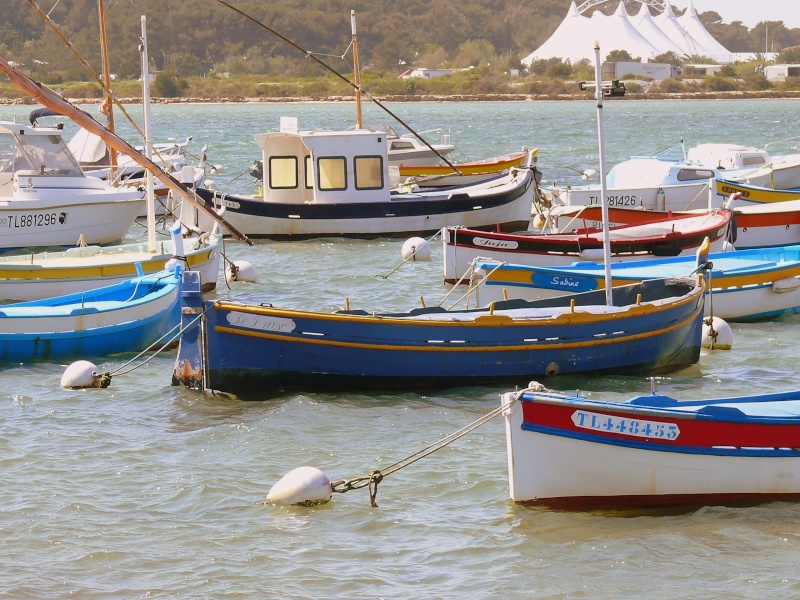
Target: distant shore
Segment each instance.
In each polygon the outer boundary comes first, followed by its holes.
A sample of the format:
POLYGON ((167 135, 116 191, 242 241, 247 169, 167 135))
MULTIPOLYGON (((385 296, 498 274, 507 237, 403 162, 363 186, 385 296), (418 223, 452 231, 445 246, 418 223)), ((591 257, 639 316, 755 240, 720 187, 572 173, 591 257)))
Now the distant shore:
MULTIPOLYGON (((459 95, 404 95, 388 96, 377 98, 382 102, 522 102, 547 101, 580 101, 593 100, 593 95, 584 92, 574 94, 560 94, 556 96, 525 94, 481 94, 459 95)), ((786 91, 764 90, 757 91, 684 92, 676 93, 629 93, 622 97, 606 98, 605 101, 614 101, 700 99, 714 100, 725 99, 800 99, 800 91, 786 91)), ((151 98, 152 104, 211 103, 250 104, 267 103, 323 103, 354 102, 354 96, 330 96, 326 97, 237 97, 202 98, 194 97, 166 98, 151 98)), ((0 105, 38 105, 32 98, 0 98, 0 105)), ((72 104, 100 104, 102 98, 66 98, 72 104)), ((128 97, 118 99, 125 104, 141 104, 141 97, 128 97)))

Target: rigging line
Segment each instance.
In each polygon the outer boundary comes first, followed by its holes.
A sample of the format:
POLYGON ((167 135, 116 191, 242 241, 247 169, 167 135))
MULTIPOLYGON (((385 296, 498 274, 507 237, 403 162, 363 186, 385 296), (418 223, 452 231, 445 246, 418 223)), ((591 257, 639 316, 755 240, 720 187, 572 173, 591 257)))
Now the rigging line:
POLYGON ((109 377, 123 375, 127 374, 145 365, 166 349, 186 331, 191 326, 198 321, 213 304, 210 304, 184 327, 181 327, 181 322, 173 327, 152 344, 125 363, 117 368, 114 372, 109 372, 105 374, 109 377), (172 336, 163 344, 149 357, 141 363, 124 372, 123 369, 157 346, 161 342, 169 336, 172 336))
MULTIPOLYGON (((70 50, 95 81, 111 99, 124 115, 142 138, 145 138, 144 133, 129 114, 122 104, 109 88, 105 85, 99 76, 82 56, 74 45, 64 36, 59 27, 38 5, 35 0, 28 0, 32 6, 70 50)), ((167 163, 155 147, 154 151, 160 160, 167 164, 167 163)), ((55 4, 51 11, 55 8, 55 4)))
POLYGON ((229 8, 243 17, 274 35, 303 54, 307 58, 316 62, 345 82, 357 92, 364 94, 374 103, 399 122, 402 126, 406 128, 418 139, 423 143, 451 168, 459 175, 464 175, 460 170, 411 127, 368 92, 360 86, 352 82, 343 75, 294 42, 258 20, 230 4, 224 0, 216 0, 221 4, 229 8))
POLYGON ((61 0, 57 0, 56 2, 47 14, 49 16, 53 11, 57 7, 61 0))

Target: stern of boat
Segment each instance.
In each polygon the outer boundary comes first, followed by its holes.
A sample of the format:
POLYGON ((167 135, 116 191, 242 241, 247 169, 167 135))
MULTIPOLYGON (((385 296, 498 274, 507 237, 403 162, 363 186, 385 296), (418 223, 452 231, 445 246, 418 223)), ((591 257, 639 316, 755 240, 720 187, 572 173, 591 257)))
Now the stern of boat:
POLYGON ((201 390, 205 389, 205 323, 203 318, 204 308, 202 294, 200 273, 193 271, 182 272, 181 303, 181 334, 176 361, 172 377, 172 385, 201 390))

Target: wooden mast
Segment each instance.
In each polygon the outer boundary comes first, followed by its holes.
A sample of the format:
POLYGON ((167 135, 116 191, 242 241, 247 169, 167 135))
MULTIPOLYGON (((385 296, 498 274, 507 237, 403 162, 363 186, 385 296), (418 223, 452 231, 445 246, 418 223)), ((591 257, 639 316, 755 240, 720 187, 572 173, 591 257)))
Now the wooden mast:
POLYGON ((356 93, 357 129, 362 129, 362 115, 361 98, 360 75, 360 67, 358 54, 357 33, 356 26, 355 11, 351 9, 351 22, 352 38, 354 65, 354 81, 356 93))
MULTIPOLYGON (((102 65, 104 85, 104 100, 100 110, 106 117, 108 130, 114 133, 114 125, 113 108, 110 85, 111 81, 110 72, 107 40, 105 24, 104 0, 98 0, 98 12, 100 28, 100 33, 102 65)), ((110 162, 111 166, 109 180, 113 180, 116 171, 117 163, 117 154, 113 147, 109 147, 110 162)))

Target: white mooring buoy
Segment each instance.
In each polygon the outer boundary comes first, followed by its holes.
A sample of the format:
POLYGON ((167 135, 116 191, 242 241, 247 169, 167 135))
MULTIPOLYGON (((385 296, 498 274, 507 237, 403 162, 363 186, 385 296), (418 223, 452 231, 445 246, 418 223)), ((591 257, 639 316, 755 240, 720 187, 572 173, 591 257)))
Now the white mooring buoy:
POLYGON ((420 261, 429 261, 431 257, 431 253, 430 246, 425 239, 418 237, 412 237, 404 242, 401 251, 402 258, 405 260, 420 261))
POLYGON ((719 350, 729 350, 732 348, 733 338, 732 331, 728 323, 719 317, 705 318, 703 322, 701 347, 705 348, 719 350))
POLYGON ((287 506, 294 505, 311 506, 326 503, 330 501, 332 494, 331 480, 323 471, 311 466, 302 466, 291 471, 284 476, 272 487, 267 496, 267 503, 279 506, 287 506))
POLYGON ((243 260, 233 261, 233 265, 228 267, 226 270, 226 281, 231 282, 237 281, 255 283, 257 280, 257 274, 255 269, 252 264, 243 260))
POLYGON ((102 381, 101 375, 97 366, 90 362, 85 360, 81 360, 75 362, 68 366, 61 378, 61 386, 68 389, 89 388, 100 388, 102 381))

